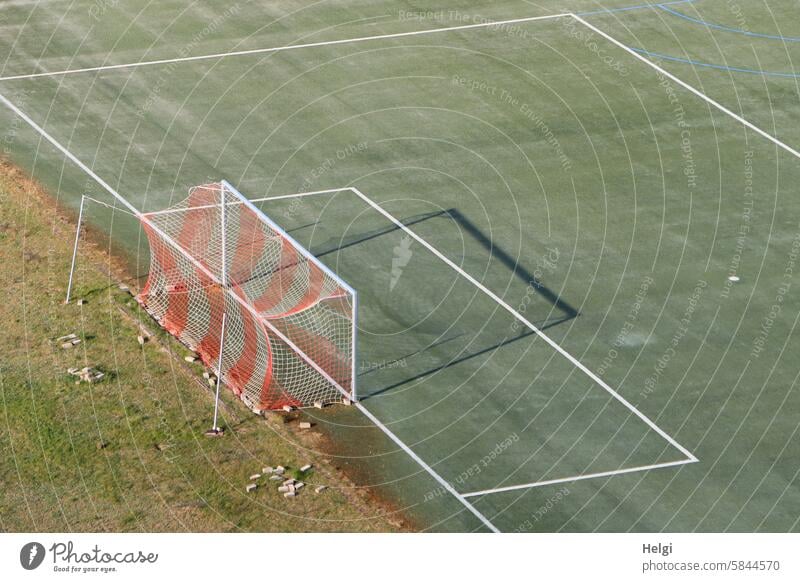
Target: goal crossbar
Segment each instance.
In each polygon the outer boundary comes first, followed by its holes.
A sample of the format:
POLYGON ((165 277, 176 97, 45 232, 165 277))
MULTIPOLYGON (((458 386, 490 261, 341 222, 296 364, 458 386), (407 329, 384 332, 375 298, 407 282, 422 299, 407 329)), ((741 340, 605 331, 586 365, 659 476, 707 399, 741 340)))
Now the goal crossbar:
MULTIPOLYGON (((222 212, 224 225, 224 208, 234 206, 242 206, 284 241, 306 261, 325 275, 346 293, 351 308, 350 337, 350 359, 349 384, 345 386, 314 358, 298 345, 286 328, 282 329, 252 305, 240 287, 226 280, 226 263, 223 259, 223 270, 218 274, 203 261, 194 256, 158 224, 158 217, 166 213, 162 210, 150 213, 143 213, 139 217, 143 225, 184 259, 214 286, 222 290, 227 298, 243 309, 256 321, 265 326, 269 334, 273 334, 301 360, 344 397, 350 400, 357 400, 356 383, 357 359, 356 355, 358 302, 356 291, 347 283, 321 262, 253 204, 229 183, 223 180, 213 186, 220 188, 220 204, 181 208, 165 209, 172 213, 219 208, 222 212), (226 195, 232 196, 233 200, 227 201, 226 195)), ((225 377, 225 371, 212 361, 205 362, 229 383, 225 377)), ((268 340, 267 345, 267 359, 273 355, 268 340)), ((294 400, 299 405, 310 405, 310 402, 294 400)), ((227 226, 220 226, 220 233, 224 235, 227 226)), ((302 314, 303 310, 296 310, 293 314, 302 314)), ((220 345, 219 352, 228 348, 220 345)), ((184 291, 186 296, 190 296, 190 291, 184 291)), ((282 275, 278 266, 278 276, 282 275)), ((206 185, 198 188, 210 187, 206 185)))

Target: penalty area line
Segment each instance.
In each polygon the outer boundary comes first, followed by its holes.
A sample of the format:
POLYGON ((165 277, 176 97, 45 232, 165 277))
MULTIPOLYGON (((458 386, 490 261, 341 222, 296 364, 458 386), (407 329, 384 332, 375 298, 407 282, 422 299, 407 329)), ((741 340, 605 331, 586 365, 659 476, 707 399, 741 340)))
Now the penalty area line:
POLYGON ((671 445, 677 449, 690 461, 697 461, 696 457, 643 413, 576 358, 568 352, 540 329, 515 310, 497 295, 434 247, 378 204, 355 187, 350 187, 351 191, 401 229, 489 297, 521 323, 527 327, 603 389, 624 406, 671 445))
MULTIPOLYGON (((335 193, 341 191, 348 191, 348 188, 339 188, 337 189, 331 189, 275 196, 247 199, 251 203, 255 203, 294 198, 300 198, 317 195, 335 193)), ((183 208, 169 208, 158 211, 147 212, 147 216, 154 216, 172 214, 184 212, 191 210, 192 211, 214 208, 219 206, 210 204, 183 208)), ((227 203, 227 205, 240 204, 244 204, 243 200, 238 202, 227 203)))
POLYGON ((676 461, 655 464, 588 474, 579 475, 571 477, 548 480, 524 484, 500 487, 460 494, 463 498, 468 498, 492 494, 540 487, 558 484, 605 477, 611 477, 619 475, 662 468, 678 466, 698 462, 697 459, 684 459, 676 461))
MULTIPOLYGON (((38 133, 66 156, 72 162, 119 201, 134 215, 144 220, 148 219, 111 186, 19 108, 0 93, 0 102, 22 119, 38 133)), ((501 533, 489 520, 461 495, 445 480, 437 473, 360 403, 354 402, 355 406, 381 430, 472 513, 491 531, 495 533, 501 533)), ((311 361, 307 362, 342 391, 341 386, 311 361)), ((295 349, 294 344, 280 332, 270 325, 271 329, 289 345, 295 349)), ((201 265, 189 257, 203 271, 213 280, 215 277, 201 265)), ((242 202, 252 204, 242 196, 242 202)), ((245 308, 252 309, 249 305, 243 304, 245 308)), ((305 355, 301 350, 298 354, 305 355)), ((240 299, 234 294, 234 299, 240 299)))
POLYGON ((458 26, 367 36, 265 48, 243 50, 173 58, 80 68, 17 75, 0 77, 0 82, 7 81, 76 74, 80 73, 97 72, 187 62, 209 60, 235 56, 241 56, 280 52, 306 48, 314 48, 385 39, 401 38, 431 34, 515 24, 573 16, 569 13, 556 14, 521 18, 498 21, 490 21, 458 26))
POLYGON ((721 104, 701 91, 677 77, 653 61, 640 54, 594 25, 585 20, 578 15, 572 14, 571 16, 588 28, 603 37, 610 42, 671 80, 701 99, 776 145, 796 157, 800 159, 800 152, 731 110, 721 104))
POLYGON ((425 247, 436 256, 477 287, 539 336, 602 387, 669 443, 685 455, 687 459, 569 477, 460 494, 374 416, 361 405, 357 404, 360 410, 366 415, 414 460, 427 471, 448 491, 483 521, 485 518, 465 499, 492 493, 538 487, 567 482, 606 477, 660 468, 665 468, 698 462, 697 458, 615 391, 559 345, 483 285, 374 201, 355 187, 347 187, 255 199, 251 202, 297 198, 325 193, 331 193, 349 190, 425 247))
POLYGON ((376 417, 360 403, 356 402, 355 406, 409 456, 436 480, 439 484, 459 501, 489 529, 494 533, 501 533, 499 529, 487 518, 469 502, 464 498, 467 497, 457 492, 453 486, 442 477, 376 417))

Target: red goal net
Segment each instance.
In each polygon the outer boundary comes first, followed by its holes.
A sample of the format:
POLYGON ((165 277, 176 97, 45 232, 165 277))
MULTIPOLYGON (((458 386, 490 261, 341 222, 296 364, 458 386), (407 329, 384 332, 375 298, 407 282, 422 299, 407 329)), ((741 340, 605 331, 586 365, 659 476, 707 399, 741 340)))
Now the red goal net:
POLYGON ((224 383, 256 411, 337 401, 354 395, 356 296, 354 291, 225 181, 194 187, 185 200, 165 210, 144 214, 141 219, 150 244, 151 265, 147 283, 136 299, 170 333, 198 354, 204 363, 215 370, 224 383))

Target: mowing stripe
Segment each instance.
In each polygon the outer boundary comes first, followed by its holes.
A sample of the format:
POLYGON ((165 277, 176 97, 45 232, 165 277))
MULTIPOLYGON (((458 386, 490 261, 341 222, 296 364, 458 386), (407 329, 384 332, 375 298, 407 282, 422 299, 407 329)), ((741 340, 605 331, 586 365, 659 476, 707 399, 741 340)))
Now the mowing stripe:
POLYGON ((279 52, 298 49, 338 45, 384 39, 401 38, 414 36, 513 24, 568 17, 569 13, 539 16, 448 27, 433 29, 377 35, 276 47, 244 50, 175 58, 82 68, 0 77, 0 81, 6 81, 75 74, 82 73, 134 68, 157 65, 215 59, 227 57, 279 52))
POLYGON ((677 466, 697 462, 696 459, 684 459, 682 460, 608 471, 588 474, 518 485, 508 486, 466 493, 462 494, 463 498, 467 498, 517 490, 527 489, 563 483, 580 481, 590 479, 615 476, 617 475, 642 471, 677 466))

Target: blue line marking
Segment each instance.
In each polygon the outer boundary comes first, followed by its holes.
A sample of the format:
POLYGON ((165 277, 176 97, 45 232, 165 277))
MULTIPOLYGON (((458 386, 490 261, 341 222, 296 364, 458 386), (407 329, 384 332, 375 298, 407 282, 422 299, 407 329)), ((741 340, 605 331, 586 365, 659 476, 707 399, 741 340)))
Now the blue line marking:
POLYGON ((585 16, 623 12, 641 9, 652 8, 660 8, 667 5, 684 4, 691 4, 698 0, 674 0, 669 2, 641 4, 627 7, 613 8, 577 13, 580 16, 585 16))
POLYGON ((778 35, 767 34, 751 32, 746 30, 726 26, 713 23, 692 17, 667 7, 667 3, 656 5, 668 13, 691 22, 696 23, 709 28, 735 33, 741 34, 752 37, 780 40, 788 42, 800 42, 800 37, 790 37, 778 35))
POLYGON ((788 78, 800 78, 800 74, 794 73, 765 71, 707 63, 658 53, 635 47, 628 47, 632 50, 640 54, 669 61, 672 61, 702 67, 741 73, 755 74, 765 76, 788 78))

